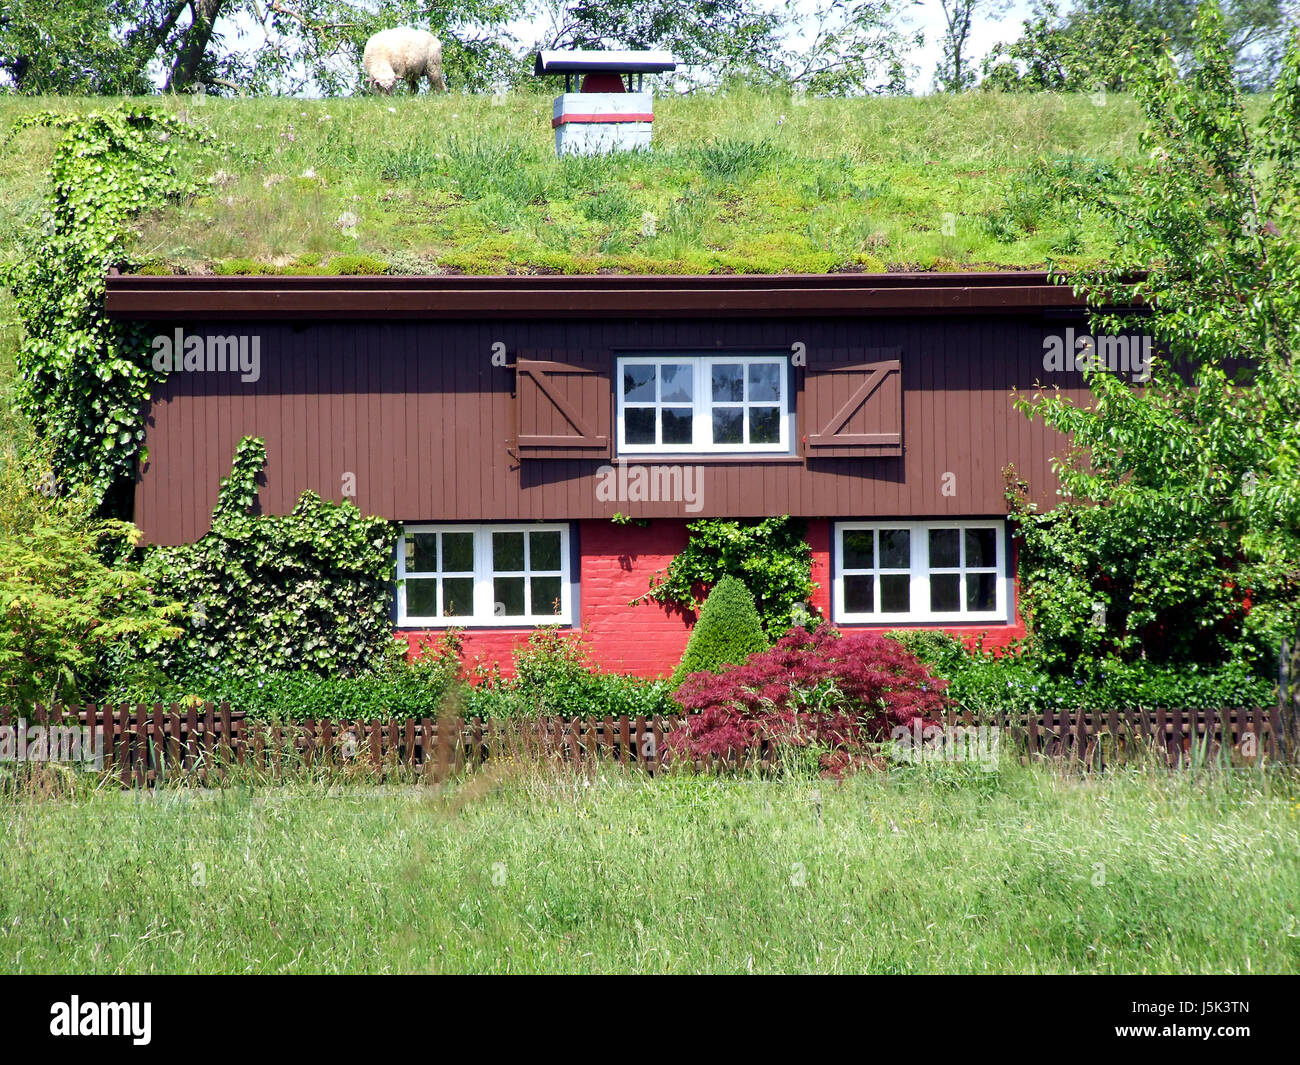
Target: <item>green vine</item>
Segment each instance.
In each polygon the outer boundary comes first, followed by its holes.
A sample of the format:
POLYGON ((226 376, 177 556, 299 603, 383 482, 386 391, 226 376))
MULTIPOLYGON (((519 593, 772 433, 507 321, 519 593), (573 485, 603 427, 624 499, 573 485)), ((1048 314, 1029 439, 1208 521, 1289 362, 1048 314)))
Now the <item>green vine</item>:
POLYGON ((141 326, 109 321, 104 310, 105 278, 109 268, 131 265, 124 247, 131 220, 145 211, 194 193, 195 186, 177 170, 181 142, 212 143, 206 135, 155 108, 126 104, 113 109, 79 114, 41 112, 20 117, 0 144, 0 151, 8 151, 16 134, 34 127, 52 127, 65 132, 53 155, 43 221, 21 241, 12 262, 0 266, 0 279, 13 293, 24 336, 16 358, 19 375, 16 397, 19 407, 53 449, 53 460, 61 482, 86 484, 100 504, 114 486, 132 477, 145 434, 144 412, 151 387, 162 377, 149 365, 147 331, 141 326))
POLYGON ((806 605, 816 587, 811 577, 812 555, 803 522, 786 515, 753 522, 705 518, 688 524, 689 541, 685 549, 672 560, 666 571, 654 575, 645 598, 682 607, 698 613, 708 590, 724 576, 731 575, 742 581, 755 598, 764 629, 771 639, 784 634, 793 624, 807 621, 806 605))
POLYGON ((350 501, 338 505, 306 491, 289 515, 260 515, 254 512, 266 450, 261 438, 245 438, 237 447, 230 476, 222 479, 211 531, 196 543, 150 549, 142 567, 159 596, 186 604, 183 635, 167 648, 161 665, 172 678, 200 679, 211 674, 249 678, 273 671, 302 670, 342 677, 367 672, 386 662, 392 650, 391 589, 394 578, 397 526, 381 517, 364 517, 350 501))

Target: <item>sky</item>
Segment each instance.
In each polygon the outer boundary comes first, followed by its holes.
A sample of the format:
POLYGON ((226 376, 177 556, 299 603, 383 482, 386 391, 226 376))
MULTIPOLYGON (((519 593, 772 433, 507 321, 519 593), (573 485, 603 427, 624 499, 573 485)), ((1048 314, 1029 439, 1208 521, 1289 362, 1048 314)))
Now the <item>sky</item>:
MULTIPOLYGON (((920 66, 920 75, 908 85, 914 92, 926 92, 932 90, 934 70, 942 57, 942 41, 945 25, 939 0, 924 0, 915 8, 911 18, 912 24, 924 30, 926 40, 923 48, 913 53, 912 60, 920 66)), ((969 53, 977 70, 983 58, 997 42, 1014 40, 1019 36, 1022 22, 1031 15, 1032 3, 1028 0, 1015 0, 997 22, 978 15, 971 29, 969 53)))

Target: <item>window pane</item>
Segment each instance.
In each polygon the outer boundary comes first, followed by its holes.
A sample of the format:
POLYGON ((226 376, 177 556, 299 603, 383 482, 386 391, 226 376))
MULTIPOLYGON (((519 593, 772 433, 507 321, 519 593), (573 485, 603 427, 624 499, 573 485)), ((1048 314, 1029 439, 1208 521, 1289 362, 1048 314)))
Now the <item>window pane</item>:
POLYGON ((996 604, 997 573, 973 573, 966 575, 966 610, 974 612, 986 612, 996 610, 996 604))
POLYGON ((437 579, 408 579, 405 583, 407 610, 408 616, 427 617, 437 617, 437 579))
POLYGON ((780 375, 782 367, 776 364, 751 364, 748 369, 749 373, 749 402, 780 401, 780 375))
POLYGON ((624 411, 625 443, 630 444, 655 444, 655 430, 656 412, 654 408, 633 408, 624 411))
POLYGON ((930 577, 930 609, 935 612, 958 612, 960 608, 960 574, 937 574, 930 577))
POLYGON ((432 533, 408 534, 406 541, 406 569, 411 572, 437 572, 436 540, 438 534, 432 533))
POLYGON ((910 569, 911 559, 910 531, 905 529, 881 529, 880 534, 880 568, 885 569, 910 569))
POLYGON ((561 577, 531 577, 532 614, 537 615, 559 615, 561 611, 561 577))
POLYGON ((903 574, 888 574, 880 576, 881 586, 881 613, 907 613, 910 609, 910 576, 903 574))
POLYGON ((845 569, 874 569, 874 533, 870 530, 845 530, 843 534, 843 555, 842 564, 845 569))
POLYGON ((750 411, 750 442, 755 444, 764 443, 780 443, 780 409, 776 407, 752 407, 750 411))
POLYGON ((666 403, 692 402, 693 398, 693 366, 689 364, 664 364, 660 366, 661 388, 660 401, 666 403))
POLYGON ((524 567, 524 534, 520 532, 492 533, 492 567, 495 572, 510 571, 522 571, 524 567))
POLYGON ((561 570, 561 534, 557 531, 529 532, 529 564, 531 570, 561 570))
POLYGON ((960 535, 958 529, 931 529, 929 533, 929 568, 957 568, 960 564, 959 552, 960 548, 960 535))
POLYGON ((623 393, 625 401, 648 402, 655 402, 655 366, 649 365, 634 364, 625 366, 623 372, 623 393))
POLYGON ((442 561, 441 572, 474 572, 474 534, 468 532, 442 533, 442 561))
POLYGON ((473 602, 474 580, 470 577, 443 578, 443 615, 447 617, 467 617, 473 614, 473 602))
POLYGON ((996 567, 996 529, 966 529, 965 534, 965 566, 969 568, 996 567))
POLYGON ((744 369, 742 365, 724 364, 712 366, 712 398, 714 402, 741 402, 744 398, 744 369))
POLYGON ((689 444, 693 442, 693 413, 691 408, 663 408, 662 413, 662 444, 689 444))
POLYGON ((852 614, 857 613, 867 614, 875 612, 874 597, 874 577, 867 575, 846 575, 844 579, 844 589, 845 611, 852 614))
POLYGON ((736 444, 743 443, 743 408, 714 408, 712 417, 713 433, 713 443, 718 444, 736 444))
POLYGON ((494 605, 493 616, 524 616, 524 577, 510 577, 508 578, 494 578, 493 585, 494 605))

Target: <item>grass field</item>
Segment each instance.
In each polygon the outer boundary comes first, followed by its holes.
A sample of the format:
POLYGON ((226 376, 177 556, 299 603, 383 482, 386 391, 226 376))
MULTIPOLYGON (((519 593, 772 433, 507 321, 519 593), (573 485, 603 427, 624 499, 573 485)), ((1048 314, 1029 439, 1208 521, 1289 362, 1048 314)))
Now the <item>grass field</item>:
POLYGON ((828 782, 613 777, 590 783, 525 772, 495 781, 485 776, 444 792, 312 785, 144 795, 107 791, 73 800, 3 801, 5 847, 0 850, 0 970, 8 972, 360 972, 435 971, 496 972, 1300 972, 1300 781, 1251 771, 1194 776, 1132 770, 1084 781, 1044 768, 1012 767, 993 774, 916 769, 828 782))
MULTIPOLYGON (((739 93, 657 100, 654 152, 560 163, 553 155, 550 95, 359 98, 304 101, 157 98, 153 101, 215 135, 221 148, 187 156, 205 194, 143 220, 131 248, 148 271, 493 273, 523 271, 771 272, 1040 266, 1054 257, 1064 263, 1104 258, 1109 241, 1094 219, 1050 202, 1031 170, 1036 161, 1074 171, 1137 159, 1140 116, 1134 101, 1113 94, 1099 107, 1088 96, 968 94, 960 96, 823 100, 739 93)), ((35 216, 55 133, 36 129, 17 135, 0 178, 0 249, 35 216)), ((25 110, 104 107, 110 100, 0 100, 0 130, 25 110)))

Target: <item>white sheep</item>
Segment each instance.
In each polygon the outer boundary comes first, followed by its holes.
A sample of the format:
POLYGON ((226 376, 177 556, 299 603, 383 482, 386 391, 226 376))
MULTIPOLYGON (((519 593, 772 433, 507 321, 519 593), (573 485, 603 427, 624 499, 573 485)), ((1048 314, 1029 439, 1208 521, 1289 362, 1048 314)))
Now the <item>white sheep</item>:
POLYGON ((440 41, 428 32, 404 27, 380 31, 369 38, 363 51, 363 63, 368 79, 369 87, 390 95, 399 79, 405 80, 412 92, 417 91, 419 79, 426 76, 432 91, 445 92, 447 87, 442 68, 442 46, 440 41))

